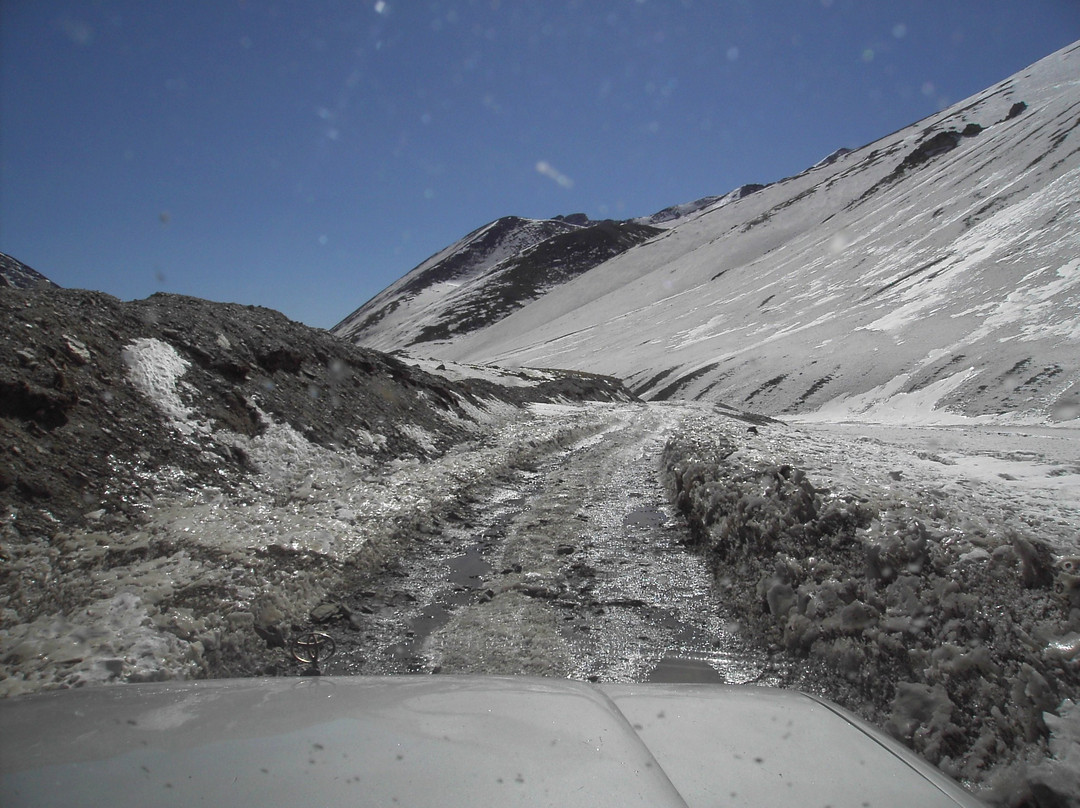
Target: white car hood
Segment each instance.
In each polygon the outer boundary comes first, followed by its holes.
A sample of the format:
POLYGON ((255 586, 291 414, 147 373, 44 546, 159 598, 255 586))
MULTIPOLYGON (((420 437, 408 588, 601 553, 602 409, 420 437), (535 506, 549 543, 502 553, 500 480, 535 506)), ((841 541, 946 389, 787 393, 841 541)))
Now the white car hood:
POLYGON ((536 806, 818 805, 980 805, 972 797, 932 768, 831 705, 794 692, 722 685, 591 685, 563 680, 524 678, 417 676, 376 678, 315 677, 181 682, 62 691, 0 702, 0 803, 8 808, 26 805, 160 806, 206 804, 269 806, 536 806))

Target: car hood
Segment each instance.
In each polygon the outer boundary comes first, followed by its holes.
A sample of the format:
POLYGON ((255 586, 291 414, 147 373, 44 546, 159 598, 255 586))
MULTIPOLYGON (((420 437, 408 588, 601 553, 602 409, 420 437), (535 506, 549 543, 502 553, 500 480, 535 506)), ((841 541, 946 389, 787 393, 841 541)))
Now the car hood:
POLYGON ((979 805, 966 792, 884 736, 830 704, 791 691, 720 685, 596 685, 553 679, 438 676, 272 678, 130 685, 50 693, 0 702, 0 804, 10 806, 58 804, 119 806, 218 804, 265 806, 450 805, 673 806, 692 805, 979 805))

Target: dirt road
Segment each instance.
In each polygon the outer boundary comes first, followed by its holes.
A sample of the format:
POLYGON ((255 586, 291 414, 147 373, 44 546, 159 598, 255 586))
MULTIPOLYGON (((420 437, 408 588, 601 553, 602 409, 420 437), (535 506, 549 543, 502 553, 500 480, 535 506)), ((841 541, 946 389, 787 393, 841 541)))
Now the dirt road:
MULTIPOLYGON (((567 445, 557 441, 542 447, 536 458, 469 490, 469 505, 443 521, 422 552, 373 591, 362 593, 351 621, 361 630, 345 638, 341 655, 328 666, 328 672, 355 673, 426 671, 548 675, 608 681, 677 680, 746 682, 770 680, 772 668, 764 653, 747 648, 732 631, 704 560, 685 548, 685 527, 673 515, 659 481, 659 456, 668 437, 681 429, 690 411, 681 406, 598 405, 589 407, 537 406, 533 416, 546 422, 560 421, 584 434, 567 445)), ((536 440, 533 430, 521 430, 517 440, 536 440)))

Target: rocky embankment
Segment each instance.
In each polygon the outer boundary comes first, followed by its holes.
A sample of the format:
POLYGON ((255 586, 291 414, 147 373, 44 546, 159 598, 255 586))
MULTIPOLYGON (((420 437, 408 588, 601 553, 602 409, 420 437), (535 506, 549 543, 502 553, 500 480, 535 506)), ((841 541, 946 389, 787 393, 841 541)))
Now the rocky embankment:
POLYGON ((737 451, 747 441, 719 437, 670 441, 665 451, 666 476, 673 496, 746 634, 771 644, 777 654, 802 662, 807 684, 889 731, 951 775, 986 789, 983 795, 1003 804, 1071 805, 1080 795, 1076 764, 1080 759, 1080 714, 1073 701, 1080 690, 1080 616, 1075 557, 1058 553, 1016 512, 1008 523, 989 525, 977 515, 928 484, 920 490, 826 488, 808 472, 776 453, 764 460, 737 451))

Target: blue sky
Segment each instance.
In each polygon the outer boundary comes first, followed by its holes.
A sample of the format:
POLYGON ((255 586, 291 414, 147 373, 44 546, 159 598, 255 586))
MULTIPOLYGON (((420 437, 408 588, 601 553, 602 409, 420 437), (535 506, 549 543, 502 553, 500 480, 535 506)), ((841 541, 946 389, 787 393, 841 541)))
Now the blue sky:
POLYGON ((65 286, 101 290, 129 300, 164 291, 275 308, 307 324, 328 328, 425 258, 491 219, 511 214, 535 218, 583 211, 593 218, 638 216, 747 183, 773 181, 799 172, 841 146, 858 147, 972 94, 1080 38, 1080 3, 1075 0, 830 0, 489 0, 127 1, 0 0, 0 248, 65 286))

